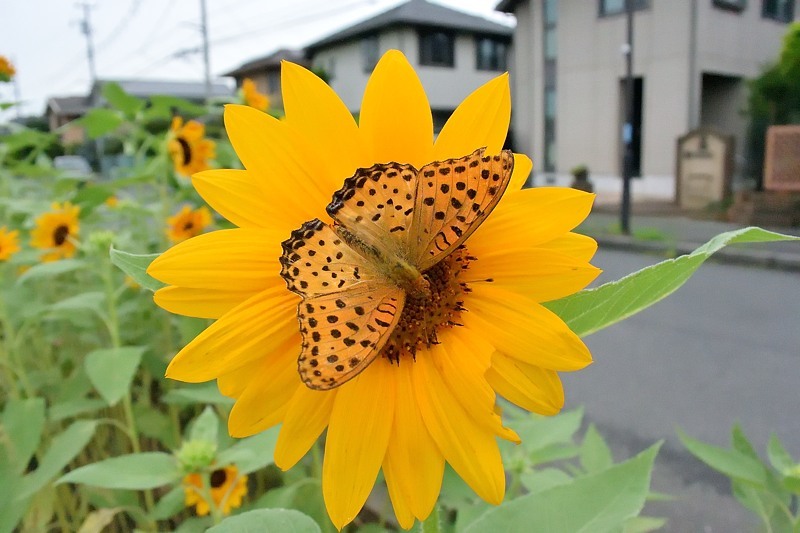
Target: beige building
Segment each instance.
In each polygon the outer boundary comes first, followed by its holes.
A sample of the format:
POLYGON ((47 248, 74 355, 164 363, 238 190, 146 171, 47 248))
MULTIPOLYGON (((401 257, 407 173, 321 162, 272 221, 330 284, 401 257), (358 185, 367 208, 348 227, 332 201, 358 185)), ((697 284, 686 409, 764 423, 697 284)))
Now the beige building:
MULTIPOLYGON (((633 0, 635 9, 633 46, 634 98, 634 118, 632 132, 635 170, 641 178, 633 181, 634 198, 654 197, 673 198, 675 191, 676 139, 695 127, 704 126, 735 136, 736 148, 735 166, 740 175, 744 163, 746 80, 758 75, 764 65, 777 57, 787 25, 797 13, 797 0, 633 0)), ((515 55, 511 67, 514 108, 513 125, 516 149, 531 154, 535 162, 534 182, 568 184, 570 168, 583 164, 588 165, 597 192, 611 194, 621 189, 621 157, 625 63, 623 47, 626 37, 625 0, 501 0, 496 9, 516 15, 518 23, 515 33, 515 55)))
POLYGON ((281 63, 284 60, 307 66, 307 62, 302 51, 290 49, 280 49, 266 56, 249 61, 237 68, 224 74, 235 78, 237 87, 241 87, 245 78, 252 79, 258 90, 269 98, 271 108, 283 108, 280 77, 281 63))

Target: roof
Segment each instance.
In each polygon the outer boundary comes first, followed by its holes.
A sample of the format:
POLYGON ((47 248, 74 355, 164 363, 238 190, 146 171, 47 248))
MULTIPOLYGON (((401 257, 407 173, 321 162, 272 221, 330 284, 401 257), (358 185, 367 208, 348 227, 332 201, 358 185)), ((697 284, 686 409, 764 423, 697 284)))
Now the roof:
POLYGON ((434 26, 475 33, 506 36, 510 39, 513 33, 513 28, 478 16, 466 13, 424 0, 410 0, 410 1, 332 34, 307 46, 310 51, 332 44, 356 38, 384 28, 401 25, 410 26, 434 26))
POLYGON ((520 2, 520 0, 500 0, 496 6, 494 10, 507 13, 514 13, 517 6, 520 2))
POLYGON ((47 100, 47 109, 51 109, 55 113, 63 116, 82 115, 89 109, 89 102, 87 96, 65 96, 63 97, 52 97, 47 100))
MULTIPOLYGON (((154 95, 165 95, 194 100, 200 100, 205 98, 205 85, 203 81, 178 81, 156 80, 98 80, 92 90, 94 94, 102 84, 113 82, 118 83, 126 93, 139 97, 148 97, 154 95)), ((226 83, 218 81, 212 83, 211 97, 228 96, 234 95, 234 89, 226 83)))
POLYGON ((285 60, 303 65, 307 63, 304 53, 300 50, 290 49, 283 48, 275 51, 269 55, 254 59, 243 64, 235 69, 223 74, 225 76, 239 77, 248 75, 254 71, 265 70, 271 67, 279 68, 281 60, 285 60))

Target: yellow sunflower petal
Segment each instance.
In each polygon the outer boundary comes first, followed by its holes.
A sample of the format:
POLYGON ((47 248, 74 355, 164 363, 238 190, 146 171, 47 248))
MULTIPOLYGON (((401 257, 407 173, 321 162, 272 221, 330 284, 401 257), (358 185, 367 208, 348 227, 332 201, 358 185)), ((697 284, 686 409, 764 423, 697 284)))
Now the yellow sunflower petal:
POLYGON ((505 475, 499 450, 494 433, 478 425, 452 394, 443 377, 433 363, 438 346, 433 346, 427 354, 431 357, 419 357, 412 366, 412 378, 421 414, 427 428, 446 460, 462 478, 481 498, 492 504, 499 504, 503 499, 505 487, 505 475))
POLYGON ((192 184, 203 199, 222 216, 237 226, 245 228, 256 228, 269 227, 285 213, 285 204, 281 199, 265 193, 258 182, 255 173, 242 170, 221 169, 202 172, 192 175, 192 184))
POLYGON ((558 413, 564 405, 564 393, 560 378, 555 371, 543 369, 506 356, 500 352, 495 352, 492 358, 492 365, 486 374, 486 378, 496 392, 513 403, 529 411, 544 415, 553 415, 558 413))
POLYGON ((601 270, 586 262, 556 251, 540 248, 529 248, 527 244, 509 236, 498 236, 489 250, 473 245, 469 249, 478 259, 470 264, 470 269, 464 274, 464 280, 468 283, 491 279, 493 284, 529 297, 538 302, 546 302, 572 294, 584 288, 600 274, 601 270))
POLYGON ((596 252, 598 247, 597 242, 592 238, 588 236, 575 233, 567 233, 567 234, 547 242, 536 245, 540 248, 556 251, 573 257, 581 261, 590 261, 596 252))
POLYGON ((330 419, 324 454, 322 485, 324 500, 332 522, 339 530, 354 519, 362 507, 372 489, 384 458, 391 433, 395 404, 395 383, 393 372, 397 369, 379 359, 354 379, 338 389, 330 419))
POLYGON ((275 464, 283 470, 287 470, 295 465, 308 451, 328 424, 336 395, 336 390, 323 392, 312 390, 305 386, 297 388, 290 402, 281 427, 274 454, 275 464))
POLYGON ((296 317, 297 297, 282 287, 276 287, 257 294, 230 311, 205 330, 177 354, 167 369, 167 377, 187 382, 199 382, 211 380, 260 357, 271 358, 294 343, 299 347, 300 339, 296 317))
POLYGON ((237 154, 247 170, 255 173, 263 180, 262 187, 270 194, 285 202, 288 212, 293 213, 291 227, 297 227, 305 221, 324 214, 324 207, 330 202, 332 191, 328 182, 318 178, 326 175, 324 164, 313 156, 314 152, 303 138, 287 124, 251 107, 230 104, 225 107, 224 116, 226 130, 237 154))
POLYGON ((170 312, 181 315, 199 318, 210 318, 215 319, 220 317, 253 295, 253 291, 247 290, 243 291, 200 289, 171 286, 157 290, 154 296, 154 300, 157 305, 170 312))
POLYGON ((353 116, 339 97, 325 82, 312 72, 296 64, 283 61, 281 75, 282 93, 287 122, 308 140, 308 145, 316 149, 326 166, 331 182, 331 191, 338 189, 346 178, 352 176, 357 168, 370 166, 374 163, 366 159, 360 141, 358 127, 353 116))
POLYGON ((550 241, 563 235, 575 228, 589 215, 595 195, 573 189, 552 187, 531 188, 513 192, 510 187, 494 211, 469 239, 468 245, 471 249, 478 241, 485 240, 487 248, 499 235, 511 236, 520 242, 531 246, 550 241))
POLYGON ((591 353, 581 340, 558 316, 526 297, 488 283, 471 285, 471 291, 464 305, 470 311, 461 315, 462 322, 470 329, 482 332, 489 341, 500 351, 524 362, 552 370, 569 371, 581 369, 591 363, 591 353))
POLYGON ((238 438, 246 437, 265 430, 281 422, 286 412, 290 400, 298 387, 305 387, 300 380, 295 364, 296 356, 289 349, 285 349, 263 358, 262 365, 252 377, 231 410, 228 422, 228 429, 231 436, 238 438))
POLYGON ((526 182, 533 168, 533 162, 529 157, 523 154, 514 153, 514 167, 511 179, 508 186, 507 191, 512 192, 516 192, 520 190, 526 182))
POLYGON ((279 258, 281 254, 280 242, 289 236, 274 229, 242 229, 218 230, 198 236, 172 247, 151 263, 147 270, 148 274, 165 283, 191 288, 256 292, 271 287, 285 287, 285 283, 280 276, 279 258))
POLYGON ((414 516, 423 521, 430 514, 440 492, 444 468, 444 457, 426 428, 418 407, 418 399, 413 387, 411 372, 412 364, 402 364, 393 368, 397 390, 397 399, 392 434, 383 464, 383 469, 391 500, 398 520, 403 527, 407 529, 412 525, 414 516))
POLYGON ((243 365, 231 371, 220 375, 217 379, 218 388, 221 394, 230 398, 237 399, 245 389, 249 383, 251 378, 258 373, 263 365, 263 361, 259 358, 243 365))
POLYGON ((506 73, 491 80, 471 93, 456 109, 444 126, 434 144, 433 160, 440 160, 462 157, 473 152, 478 147, 487 147, 487 153, 495 154, 500 152, 508 132, 511 109, 511 101, 508 74, 506 73))
POLYGON ((418 168, 433 160, 433 125, 431 112, 427 97, 418 76, 402 53, 392 49, 380 59, 367 83, 361 106, 360 123, 360 131, 368 159, 375 163, 400 162, 410 164, 418 168))

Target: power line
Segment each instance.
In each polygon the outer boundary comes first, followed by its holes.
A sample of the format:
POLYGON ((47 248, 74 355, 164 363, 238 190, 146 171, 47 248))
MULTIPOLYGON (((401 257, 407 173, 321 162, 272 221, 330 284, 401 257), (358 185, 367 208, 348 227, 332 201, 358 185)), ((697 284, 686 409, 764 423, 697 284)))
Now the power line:
MULTIPOLYGON (((127 12, 119 21, 109 34, 97 45, 98 49, 103 50, 112 42, 122 34, 125 28, 129 27, 129 24, 132 18, 138 13, 142 0, 132 0, 131 4, 127 12)), ((167 4, 171 4, 174 2, 167 2, 167 4)))

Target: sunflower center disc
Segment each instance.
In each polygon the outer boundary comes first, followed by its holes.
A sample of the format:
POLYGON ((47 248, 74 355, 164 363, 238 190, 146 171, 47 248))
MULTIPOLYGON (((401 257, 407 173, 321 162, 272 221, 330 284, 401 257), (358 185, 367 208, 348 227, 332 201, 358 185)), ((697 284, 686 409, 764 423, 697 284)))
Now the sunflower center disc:
POLYGON ((221 486, 225 483, 227 475, 224 469, 217 469, 212 472, 210 476, 210 484, 212 488, 217 488, 221 486))
POLYGON ((64 225, 60 225, 54 230, 53 236, 54 242, 56 246, 61 246, 66 240, 69 235, 69 228, 64 225))
POLYGON ((402 355, 409 355, 414 358, 417 351, 438 343, 437 333, 439 329, 460 325, 459 318, 463 309, 463 295, 469 291, 467 284, 458 280, 460 274, 468 269, 469 262, 477 258, 470 256, 466 249, 462 246, 422 274, 430 285, 430 297, 416 297, 408 295, 398 323, 382 351, 382 355, 388 358, 390 362, 399 362, 402 355))

